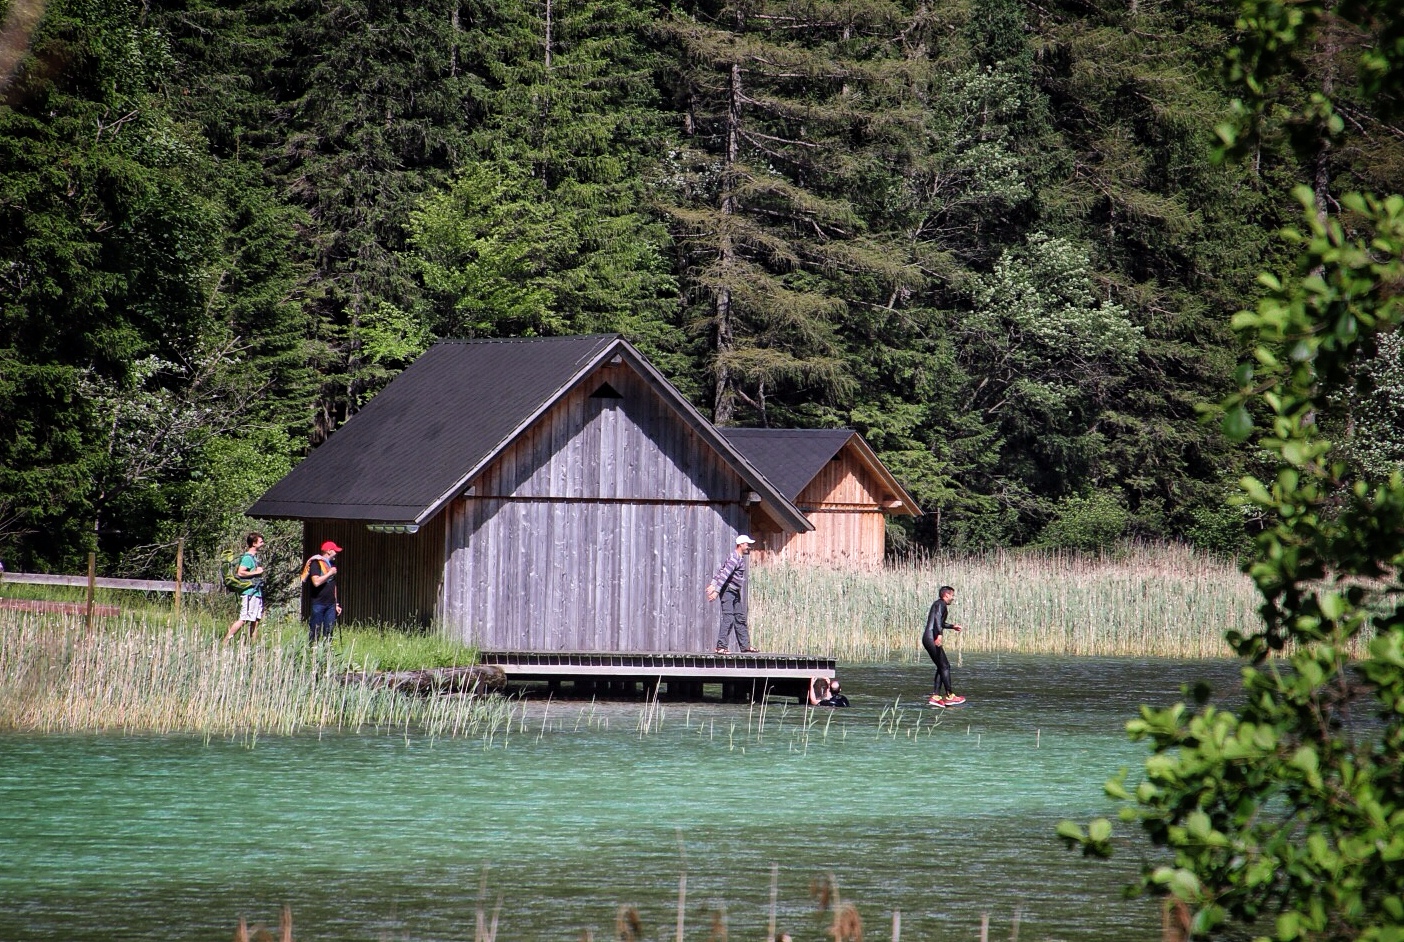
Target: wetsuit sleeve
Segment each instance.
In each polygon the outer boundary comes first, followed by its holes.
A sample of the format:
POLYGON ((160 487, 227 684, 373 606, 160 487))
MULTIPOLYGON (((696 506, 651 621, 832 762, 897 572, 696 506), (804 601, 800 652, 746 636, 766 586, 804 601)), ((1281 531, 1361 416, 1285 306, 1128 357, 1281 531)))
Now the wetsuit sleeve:
POLYGON ((945 630, 952 627, 948 619, 948 607, 945 601, 938 598, 933 604, 929 612, 924 637, 933 640, 941 636, 945 630))

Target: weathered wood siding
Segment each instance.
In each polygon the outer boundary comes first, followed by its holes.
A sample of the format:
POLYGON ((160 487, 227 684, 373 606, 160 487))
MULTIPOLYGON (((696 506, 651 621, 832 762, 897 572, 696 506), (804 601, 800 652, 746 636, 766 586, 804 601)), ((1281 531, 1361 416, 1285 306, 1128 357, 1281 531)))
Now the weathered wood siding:
MULTIPOLYGON (((385 534, 370 532, 363 523, 341 520, 308 520, 304 522, 303 560, 318 552, 321 544, 329 539, 343 548, 336 561, 338 593, 343 609, 341 621, 375 621, 406 625, 429 626, 434 618, 441 585, 445 550, 445 514, 439 514, 414 534, 385 534)), ((304 619, 310 612, 309 594, 304 586, 302 605, 304 619)))
POLYGON ((715 641, 718 613, 702 590, 745 521, 741 480, 629 367, 606 366, 569 393, 473 482, 473 494, 453 501, 448 513, 449 557, 442 600, 443 622, 463 639, 489 650, 702 651, 715 641), (592 396, 606 382, 621 398, 592 396))
POLYGON ((796 502, 816 529, 803 533, 788 533, 759 525, 757 537, 761 550, 760 562, 778 560, 800 564, 816 564, 849 569, 879 569, 884 561, 886 519, 881 507, 882 488, 872 474, 845 448, 819 472, 800 494, 796 502))

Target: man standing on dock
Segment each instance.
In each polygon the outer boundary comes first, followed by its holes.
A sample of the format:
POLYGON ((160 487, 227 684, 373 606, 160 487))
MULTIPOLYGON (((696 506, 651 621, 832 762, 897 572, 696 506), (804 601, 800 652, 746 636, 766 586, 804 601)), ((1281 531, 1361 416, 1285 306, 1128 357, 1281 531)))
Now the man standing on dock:
POLYGON ((721 565, 706 589, 706 595, 709 600, 721 600, 720 630, 715 649, 716 654, 729 654, 729 636, 734 630, 739 653, 755 653, 758 649, 751 646, 748 628, 747 558, 754 540, 746 534, 736 536, 735 549, 721 565))
POLYGON ((962 631, 962 626, 950 623, 948 619, 948 609, 955 596, 955 589, 950 586, 942 586, 939 590, 937 599, 930 608, 921 638, 922 645, 935 665, 934 690, 928 701, 931 706, 945 707, 963 703, 966 698, 955 695, 952 689, 950 665, 943 645, 943 633, 947 630, 962 631))

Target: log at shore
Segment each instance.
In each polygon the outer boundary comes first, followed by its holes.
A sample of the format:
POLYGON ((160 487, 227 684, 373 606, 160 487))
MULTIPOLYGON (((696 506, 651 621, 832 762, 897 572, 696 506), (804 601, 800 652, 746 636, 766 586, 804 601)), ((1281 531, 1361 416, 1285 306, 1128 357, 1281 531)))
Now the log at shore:
POLYGON ((464 693, 480 695, 501 690, 506 686, 506 676, 502 668, 490 665, 467 666, 403 671, 349 672, 343 677, 345 683, 359 683, 375 688, 390 688, 400 692, 421 695, 436 693, 464 693))

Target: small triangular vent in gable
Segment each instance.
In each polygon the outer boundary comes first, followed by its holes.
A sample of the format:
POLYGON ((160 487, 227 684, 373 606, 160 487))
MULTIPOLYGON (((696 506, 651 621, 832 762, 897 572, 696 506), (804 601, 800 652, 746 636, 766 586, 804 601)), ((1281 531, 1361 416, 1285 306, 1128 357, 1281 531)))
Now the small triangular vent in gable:
POLYGON ((603 399, 618 400, 624 397, 612 386, 606 382, 600 385, 595 391, 590 394, 590 398, 599 399, 603 399))

